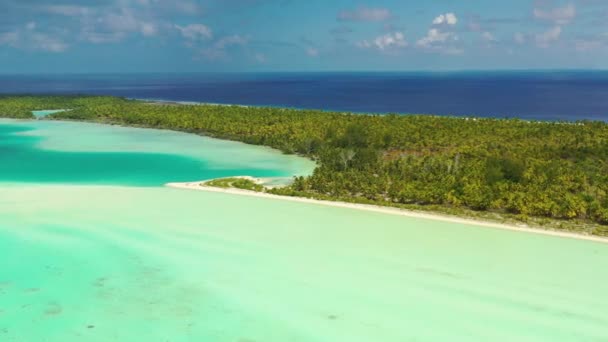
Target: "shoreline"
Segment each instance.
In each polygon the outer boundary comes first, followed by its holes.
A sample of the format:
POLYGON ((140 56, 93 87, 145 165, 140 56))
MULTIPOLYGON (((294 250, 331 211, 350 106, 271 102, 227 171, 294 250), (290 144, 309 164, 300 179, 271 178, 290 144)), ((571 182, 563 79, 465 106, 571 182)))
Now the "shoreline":
MULTIPOLYGON (((128 100, 140 101, 152 105, 187 106, 209 106, 230 107, 253 108, 268 108, 284 110, 303 111, 311 110, 337 114, 350 115, 384 116, 393 115, 418 115, 442 118, 449 118, 475 121, 480 120, 520 120, 532 124, 553 124, 582 125, 578 120, 546 119, 523 118, 517 115, 512 116, 510 115, 492 115, 484 116, 480 114, 475 115, 454 113, 446 114, 439 114, 419 112, 375 112, 348 110, 315 108, 299 107, 290 107, 282 105, 249 105, 234 103, 224 103, 208 102, 188 101, 170 100, 143 98, 133 98, 127 97, 128 100)), ((599 120, 593 119, 592 122, 608 122, 607 120, 599 120)))
POLYGON ((234 188, 221 188, 202 185, 206 181, 177 183, 168 183, 164 185, 169 188, 196 191, 202 191, 270 199, 312 204, 366 211, 384 214, 439 221, 461 224, 466 224, 489 228, 541 235, 581 240, 608 244, 608 238, 571 232, 552 230, 532 227, 525 225, 520 226, 512 224, 505 224, 475 219, 463 218, 435 213, 424 213, 411 210, 366 204, 351 203, 336 201, 321 200, 308 198, 285 196, 240 189, 234 188))
POLYGON ((234 104, 219 103, 209 102, 185 101, 173 100, 153 99, 143 98, 126 98, 130 100, 140 101, 152 105, 157 105, 188 106, 213 106, 240 107, 244 108, 257 107, 257 106, 234 104))

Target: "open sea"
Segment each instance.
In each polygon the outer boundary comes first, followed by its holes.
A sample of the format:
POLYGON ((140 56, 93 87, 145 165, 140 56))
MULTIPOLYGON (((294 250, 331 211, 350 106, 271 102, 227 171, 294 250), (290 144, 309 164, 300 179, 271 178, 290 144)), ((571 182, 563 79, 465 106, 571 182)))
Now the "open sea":
POLYGON ((72 94, 76 93, 114 95, 133 98, 263 106, 273 106, 371 113, 404 113, 475 116, 488 117, 514 117, 539 120, 597 120, 606 121, 608 117, 608 71, 564 71, 550 72, 530 71, 526 72, 457 72, 435 73, 296 73, 172 74, 60 75, 33 76, 17 75, 0 75, 0 93, 72 94))

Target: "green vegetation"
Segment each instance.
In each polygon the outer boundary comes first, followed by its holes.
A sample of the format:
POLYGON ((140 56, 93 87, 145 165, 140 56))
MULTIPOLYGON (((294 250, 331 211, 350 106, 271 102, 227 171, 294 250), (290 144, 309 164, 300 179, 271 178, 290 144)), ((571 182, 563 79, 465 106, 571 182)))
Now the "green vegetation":
MULTIPOLYGON (((78 108, 92 105, 95 98, 75 95, 73 96, 0 96, 0 117, 16 118, 23 119, 34 119, 32 111, 51 110, 58 110, 70 108, 78 108)), ((107 98, 96 98, 107 103, 107 98)))
MULTIPOLYGON (((37 109, 72 109, 67 112, 53 114, 49 118, 80 120, 178 130, 273 147, 288 153, 297 153, 315 159, 319 165, 312 176, 297 178, 291 187, 272 191, 284 194, 329 199, 336 199, 401 207, 410 206, 496 213, 524 220, 558 219, 566 221, 608 224, 608 125, 601 122, 532 122, 514 119, 483 119, 410 115, 364 115, 272 108, 251 108, 236 106, 158 104, 112 97, 8 97, 0 98, 0 113, 23 113, 37 109)), ((598 227, 592 233, 607 234, 606 228, 598 227)))
POLYGON ((204 185, 213 187, 226 188, 235 188, 253 191, 260 192, 265 192, 265 187, 249 179, 243 178, 219 178, 221 179, 216 179, 205 182, 204 181, 204 185))

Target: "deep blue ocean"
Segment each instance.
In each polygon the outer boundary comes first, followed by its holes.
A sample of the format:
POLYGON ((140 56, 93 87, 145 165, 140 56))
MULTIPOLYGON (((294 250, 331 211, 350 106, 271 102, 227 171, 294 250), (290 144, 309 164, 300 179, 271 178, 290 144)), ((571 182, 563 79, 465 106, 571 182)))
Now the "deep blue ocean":
POLYGON ((488 117, 517 117, 527 119, 554 120, 599 120, 608 121, 608 72, 600 71, 562 72, 459 72, 437 73, 268 73, 214 74, 205 73, 177 74, 35 75, 0 75, 0 93, 65 94, 103 94, 146 99, 303 108, 370 113, 406 113, 452 115, 466 115, 488 117))

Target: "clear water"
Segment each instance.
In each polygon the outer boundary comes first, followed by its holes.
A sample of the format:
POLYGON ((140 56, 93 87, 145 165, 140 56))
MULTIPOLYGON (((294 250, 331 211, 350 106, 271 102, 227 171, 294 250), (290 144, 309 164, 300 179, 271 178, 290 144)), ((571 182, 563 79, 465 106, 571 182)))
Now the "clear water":
POLYGON ((65 123, 46 121, 28 121, 0 120, 0 182, 74 183, 149 186, 159 186, 169 182, 192 181, 230 176, 248 175, 264 177, 288 177, 309 173, 315 167, 313 162, 294 156, 287 156, 271 149, 189 135, 176 132, 107 126, 83 123, 65 123))
POLYGON ((1 165, 16 163, 30 153, 59 153, 54 160, 79 168, 72 158, 105 158, 106 153, 126 154, 129 158, 97 164, 91 183, 74 171, 75 183, 42 176, 50 172, 47 159, 31 159, 27 167, 41 169, 36 177, 26 173, 21 181, 14 172, 0 174, 5 180, 0 186, 0 341, 471 341, 604 341, 608 339, 608 267, 608 245, 604 244, 308 204, 172 189, 152 185, 168 173, 205 159, 204 173, 211 167, 229 173, 251 162, 250 170, 290 173, 310 165, 269 150, 175 133, 67 123, 3 122, 1 165), (134 157, 157 158, 154 179, 141 188, 133 175, 119 177, 116 168, 130 174, 134 169, 120 166, 135 159, 145 171, 151 161, 134 157), (112 185, 97 184, 105 172, 114 180, 112 185), (179 167, 165 169, 167 161, 183 160, 179 167), (219 149, 198 149, 211 144, 219 149))

